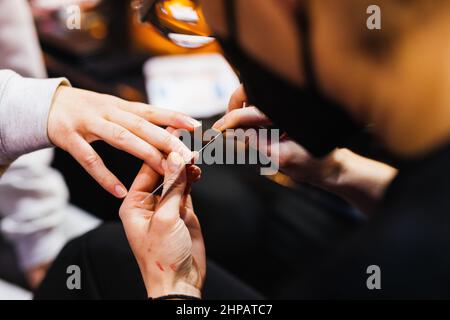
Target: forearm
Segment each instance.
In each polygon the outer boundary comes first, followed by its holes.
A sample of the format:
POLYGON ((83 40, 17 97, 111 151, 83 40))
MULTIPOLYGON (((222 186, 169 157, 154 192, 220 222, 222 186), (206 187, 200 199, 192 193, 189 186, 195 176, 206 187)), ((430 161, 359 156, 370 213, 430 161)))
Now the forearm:
POLYGON ((320 180, 313 181, 312 184, 320 188, 335 194, 341 197, 364 213, 369 214, 375 209, 384 195, 385 190, 397 174, 397 170, 383 163, 372 160, 358 155, 347 149, 338 149, 325 161, 327 162, 326 177, 320 180))
POLYGON ((4 166, 9 164, 20 156, 37 150, 51 146, 47 132, 47 126, 49 113, 50 109, 56 89, 62 84, 69 84, 65 79, 52 79, 40 80, 24 78, 13 72, 8 70, 0 70, 0 166, 4 166))

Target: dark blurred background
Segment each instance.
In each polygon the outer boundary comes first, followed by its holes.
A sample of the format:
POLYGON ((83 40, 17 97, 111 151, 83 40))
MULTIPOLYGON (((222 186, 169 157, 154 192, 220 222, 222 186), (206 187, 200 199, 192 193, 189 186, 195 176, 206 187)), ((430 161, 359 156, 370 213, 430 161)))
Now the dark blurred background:
MULTIPOLYGON (((259 175, 257 168, 250 166, 229 166, 209 166, 203 168, 203 180, 194 187, 193 193, 194 203, 203 227, 208 256, 246 282, 254 286, 269 297, 277 290, 278 283, 295 272, 304 264, 342 240, 346 233, 364 220, 345 203, 330 195, 310 187, 295 184, 283 175, 267 178, 259 175), (263 277, 272 281, 259 281, 263 277)), ((201 49, 189 50, 178 47, 168 41, 149 25, 139 24, 129 0, 103 0, 83 8, 83 28, 79 30, 66 30, 64 13, 60 10, 42 10, 38 5, 34 7, 36 23, 50 77, 66 77, 76 87, 114 95, 128 100, 144 102, 148 101, 143 70, 144 64, 151 56, 211 52, 221 52, 216 43, 201 49)), ((93 181, 68 154, 58 149, 53 166, 62 172, 70 189, 71 202, 106 221, 118 221, 118 212, 121 202, 108 194, 93 181)), ((102 143, 93 145, 107 165, 129 187, 141 165, 141 161, 102 143)), ((217 117, 202 119, 205 127, 211 125, 217 117)))

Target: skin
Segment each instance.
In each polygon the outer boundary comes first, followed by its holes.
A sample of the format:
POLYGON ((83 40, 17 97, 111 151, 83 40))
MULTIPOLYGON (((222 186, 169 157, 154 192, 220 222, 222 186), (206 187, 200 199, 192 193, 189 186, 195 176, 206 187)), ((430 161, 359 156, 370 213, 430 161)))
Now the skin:
MULTIPOLYGON (((367 17, 366 10, 371 1, 367 0, 319 0, 315 1, 297 0, 297 6, 305 5, 313 25, 312 49, 319 83, 324 93, 340 102, 360 122, 372 124, 375 133, 391 152, 400 157, 411 158, 423 155, 438 147, 450 136, 449 80, 450 64, 450 46, 448 39, 450 27, 449 10, 405 5, 399 1, 398 7, 391 1, 381 1, 391 13, 391 18, 382 20, 389 22, 380 34, 387 35, 398 24, 397 38, 382 56, 372 56, 360 47, 361 38, 369 35, 365 25, 367 17)), ((237 18, 239 44, 249 54, 269 69, 300 86, 304 85, 303 71, 298 58, 301 54, 301 37, 295 30, 295 19, 292 13, 292 5, 287 5, 282 1, 236 0, 239 11, 237 18)), ((213 31, 223 37, 228 37, 228 28, 224 17, 223 0, 203 0, 204 13, 213 31)), ((422 1, 424 7, 433 2, 422 1)))
MULTIPOLYGON (((385 164, 359 156, 347 149, 337 149, 329 155, 323 159, 315 159, 300 145, 291 139, 283 139, 277 144, 260 141, 254 144, 262 153, 278 157, 281 171, 300 183, 307 183, 335 194, 345 199, 366 214, 372 213, 376 208, 383 195, 386 188, 397 174, 397 170, 385 164)), ((229 129, 255 127, 270 125, 271 121, 255 107, 242 108, 248 100, 242 85, 231 97, 226 115, 216 122, 212 127, 220 131, 229 129)))
POLYGON ((25 273, 27 281, 31 289, 36 289, 40 284, 45 277, 45 276, 51 265, 51 262, 47 263, 44 263, 35 267, 32 268, 25 273))
MULTIPOLYGON (((263 65, 299 86, 304 85, 303 72, 298 58, 301 52, 301 39, 295 28, 295 19, 292 14, 293 6, 305 5, 313 23, 312 46, 319 83, 324 93, 345 105, 348 112, 362 123, 371 123, 374 132, 392 153, 405 159, 413 159, 427 154, 446 143, 450 138, 450 59, 450 44, 447 39, 450 32, 450 10, 433 10, 432 18, 428 16, 424 23, 417 24, 417 16, 425 12, 418 7, 407 5, 402 1, 395 2, 381 1, 394 11, 401 5, 402 19, 392 15, 387 27, 381 34, 389 33, 395 26, 399 26, 394 43, 380 55, 371 55, 360 47, 361 38, 368 36, 360 32, 365 29, 366 8, 370 4, 368 0, 344 0, 284 1, 236 0, 237 8, 238 41, 244 50, 263 65)), ((396 173, 388 168, 380 168, 379 164, 345 151, 335 153, 332 162, 353 164, 349 172, 366 172, 362 175, 338 174, 340 183, 348 184, 352 181, 357 181, 370 187, 370 182, 382 172, 388 173, 380 181, 387 181, 396 173), (347 177, 349 181, 343 183, 343 177, 347 177)), ((207 21, 214 32, 223 37, 228 37, 228 28, 224 16, 224 0, 202 0, 202 4, 207 21)), ((255 117, 261 120, 268 121, 253 107, 247 114, 234 110, 229 113, 240 114, 241 123, 255 117)), ((135 245, 136 255, 143 265, 151 265, 152 256, 145 256, 135 245)), ((159 274, 159 268, 141 268, 145 279, 159 274)), ((377 183, 375 178, 374 189, 378 189, 371 197, 376 199, 384 190, 383 183, 377 183)), ((307 156, 296 165, 315 162, 307 156)), ((287 149, 298 149, 294 154, 300 155, 299 145, 287 149)), ((225 125, 219 122, 218 127, 225 125)))
POLYGON ((187 169, 181 156, 172 152, 164 163, 164 179, 166 183, 161 198, 150 195, 149 190, 153 190, 157 186, 161 176, 147 165, 143 166, 120 210, 120 217, 123 223, 128 240, 139 265, 149 297, 155 298, 172 294, 182 294, 200 298, 206 272, 206 263, 204 243, 198 219, 194 211, 189 193, 191 183, 199 179, 201 173, 197 167, 193 166, 187 169))
POLYGON ((119 198, 124 198, 128 192, 125 186, 107 169, 99 155, 95 151, 90 144, 96 141, 102 140, 114 147, 129 153, 143 160, 152 168, 161 174, 164 172, 162 164, 168 153, 178 152, 188 161, 192 156, 190 150, 178 139, 159 126, 168 126, 179 129, 186 129, 191 131, 200 124, 195 120, 183 114, 156 108, 145 104, 129 102, 112 96, 95 93, 70 87, 60 86, 56 92, 50 112, 48 123, 48 135, 51 142, 56 146, 70 153, 91 176, 107 191, 119 198))

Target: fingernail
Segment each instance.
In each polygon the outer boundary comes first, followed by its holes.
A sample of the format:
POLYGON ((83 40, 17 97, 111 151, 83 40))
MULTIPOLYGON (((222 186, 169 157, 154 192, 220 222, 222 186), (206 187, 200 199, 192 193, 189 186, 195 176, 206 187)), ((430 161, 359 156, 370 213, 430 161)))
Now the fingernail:
POLYGON ((201 123, 200 122, 196 120, 191 118, 187 118, 188 123, 194 128, 196 128, 201 127, 201 123))
POLYGON ((127 191, 124 187, 120 185, 116 185, 115 188, 115 192, 116 196, 120 197, 118 198, 123 198, 127 195, 127 191))
POLYGON ((183 163, 183 161, 180 155, 174 152, 170 154, 168 158, 168 166, 171 172, 177 171, 182 165, 183 163))
POLYGON ((144 205, 153 206, 155 202, 155 197, 153 195, 149 195, 144 198, 141 203, 144 205))
POLYGON ((216 122, 213 126, 213 128, 220 130, 221 130, 225 123, 225 119, 223 118, 222 118, 216 122))

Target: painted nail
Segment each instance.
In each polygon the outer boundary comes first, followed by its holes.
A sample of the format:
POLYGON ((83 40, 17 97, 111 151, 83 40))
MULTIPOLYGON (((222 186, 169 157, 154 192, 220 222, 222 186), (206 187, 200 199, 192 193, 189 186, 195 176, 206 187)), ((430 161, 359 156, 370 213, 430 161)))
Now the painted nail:
POLYGON ((118 196, 120 198, 124 198, 127 194, 128 193, 126 189, 121 185, 117 185, 115 186, 115 190, 116 196, 118 196))
POLYGON ((223 118, 222 118, 216 122, 213 126, 213 128, 220 130, 221 130, 225 123, 225 119, 223 118))
POLYGON ((201 126, 202 124, 198 121, 194 119, 190 118, 187 118, 188 123, 194 128, 202 127, 201 126))

